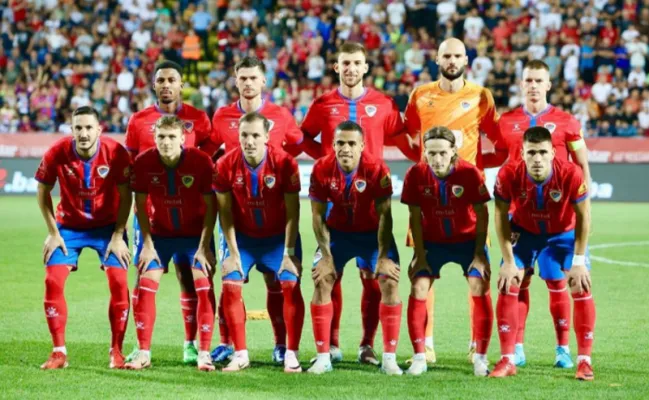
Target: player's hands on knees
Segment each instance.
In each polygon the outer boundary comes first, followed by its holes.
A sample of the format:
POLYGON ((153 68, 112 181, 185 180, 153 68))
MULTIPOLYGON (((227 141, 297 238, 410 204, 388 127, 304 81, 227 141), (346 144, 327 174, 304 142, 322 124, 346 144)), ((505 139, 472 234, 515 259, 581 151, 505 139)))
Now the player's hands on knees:
POLYGON ((409 266, 408 273, 410 280, 413 281, 420 273, 425 272, 432 274, 432 271, 430 267, 427 262, 425 255, 419 256, 415 254, 409 266))
POLYGON ((284 255, 280 268, 277 275, 280 276, 282 272, 287 271, 293 274, 299 278, 301 278, 302 274, 302 268, 301 261, 295 256, 284 255))
POLYGON ((473 260, 469 267, 469 271, 473 269, 477 270, 481 275, 483 280, 488 281, 490 278, 491 271, 489 262, 484 252, 479 252, 474 255, 473 260))
POLYGON ((242 265, 241 258, 238 256, 229 255, 228 257, 223 260, 222 267, 222 276, 224 277, 233 272, 240 272, 242 279, 244 276, 242 265))
POLYGON ((113 235, 109 243, 106 251, 104 257, 104 261, 108 260, 111 253, 113 253, 119 261, 121 266, 125 269, 127 269, 131 261, 131 254, 127 245, 122 236, 117 235, 113 235))
POLYGON ((144 245, 140 253, 137 268, 140 274, 144 273, 147 269, 151 262, 155 261, 159 264, 162 264, 160 260, 156 250, 151 246, 144 245))
POLYGON ((321 283, 329 276, 336 276, 335 267, 333 261, 333 257, 329 256, 323 256, 316 264, 312 271, 312 278, 316 286, 321 283))
POLYGON ((382 257, 377 260, 376 274, 380 276, 382 275, 399 282, 400 269, 398 265, 387 257, 382 257))
POLYGON ((200 264, 202 270, 206 277, 211 277, 213 274, 214 268, 216 264, 216 258, 214 254, 210 248, 205 248, 199 247, 197 251, 194 256, 193 265, 200 264))
POLYGON ((568 281, 569 286, 574 290, 573 288, 579 289, 579 293, 581 294, 590 292, 592 284, 589 272, 585 266, 581 265, 573 265, 572 267, 566 274, 568 281))
POLYGON ((66 257, 68 253, 64 240, 61 235, 57 233, 58 234, 52 235, 48 235, 45 240, 43 250, 43 262, 47 263, 57 248, 60 248, 66 257))
POLYGON ((511 263, 503 263, 500 269, 498 283, 498 288, 500 292, 504 294, 509 293, 511 286, 520 286, 520 280, 519 271, 515 264, 511 263))

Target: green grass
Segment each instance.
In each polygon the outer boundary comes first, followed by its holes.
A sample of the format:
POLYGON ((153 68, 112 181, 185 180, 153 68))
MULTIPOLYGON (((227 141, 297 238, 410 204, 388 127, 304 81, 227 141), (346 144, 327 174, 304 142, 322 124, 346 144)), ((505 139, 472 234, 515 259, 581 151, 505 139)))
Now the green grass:
MULTIPOLYGON (((593 254, 607 259, 639 263, 645 266, 628 266, 599 262, 593 264, 594 293, 597 306, 596 342, 593 357, 597 379, 592 384, 573 380, 574 371, 553 370, 554 336, 545 286, 540 280, 534 279, 526 342, 528 366, 520 369, 518 376, 504 380, 479 379, 472 375, 472 366, 465 361, 468 338, 467 288, 459 267, 450 265, 442 270, 442 280, 436 283, 437 293, 435 340, 439 364, 422 377, 384 377, 373 367, 360 366, 354 362, 360 334, 360 282, 354 267, 349 265, 343 281, 344 307, 341 336, 345 362, 335 366, 335 372, 324 376, 285 375, 279 367, 271 365, 272 333, 269 321, 250 321, 247 326, 253 368, 237 375, 227 375, 217 372, 208 375, 181 364, 183 332, 178 299, 179 289, 172 274, 164 278, 158 296, 158 319, 153 341, 153 368, 142 372, 114 371, 107 368, 110 333, 107 317, 108 289, 95 255, 87 250, 81 257, 79 270, 69 278, 66 289, 69 311, 67 338, 70 366, 67 370, 42 372, 38 368, 52 349, 43 313, 42 298, 44 289, 40 250, 46 233, 34 198, 0 197, 0 384, 0 398, 28 399, 33 398, 201 398, 208 396, 222 399, 277 398, 503 398, 514 395, 518 398, 542 399, 581 398, 647 398, 649 391, 647 356, 649 324, 649 292, 645 290, 649 263, 648 245, 594 249, 593 254)), ((649 241, 649 216, 647 204, 599 204, 594 205, 594 228, 590 244, 649 241)), ((247 308, 252 310, 265 308, 265 293, 262 276, 254 271, 244 292, 247 308)), ((403 261, 410 258, 412 251, 404 247, 407 208, 394 203, 395 232, 403 261)), ((304 242, 305 264, 309 264, 316 244, 310 231, 308 205, 303 203, 301 230, 304 242)), ((300 358, 305 363, 315 352, 308 306, 300 358)), ((403 362, 412 352, 404 316, 398 353, 399 361, 403 362)), ((495 332, 489 354, 492 364, 498 360, 499 348, 495 332)), ((307 272, 303 290, 305 300, 310 301, 313 287, 307 272)), ((125 346, 128 351, 136 341, 131 319, 125 346)), ((402 298, 407 299, 409 288, 405 279, 401 285, 402 298)), ((492 260, 499 260, 498 247, 492 249, 492 260)), ((571 348, 576 351, 573 334, 571 348)))

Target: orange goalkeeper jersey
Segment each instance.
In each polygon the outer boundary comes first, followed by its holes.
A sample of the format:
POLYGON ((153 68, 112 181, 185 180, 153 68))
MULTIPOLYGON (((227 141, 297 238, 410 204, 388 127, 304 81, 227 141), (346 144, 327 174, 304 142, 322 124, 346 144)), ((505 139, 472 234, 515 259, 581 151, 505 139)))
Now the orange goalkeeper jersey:
POLYGON ((481 151, 481 141, 480 132, 484 132, 491 141, 496 144, 503 143, 498 126, 499 116, 495 108, 493 96, 489 90, 472 82, 466 81, 462 89, 454 93, 447 92, 440 88, 439 81, 435 81, 415 88, 411 94, 405 113, 405 123, 409 132, 413 137, 416 132, 422 138, 426 131, 435 126, 444 126, 452 130, 455 135, 459 156, 482 170, 484 166, 481 151))

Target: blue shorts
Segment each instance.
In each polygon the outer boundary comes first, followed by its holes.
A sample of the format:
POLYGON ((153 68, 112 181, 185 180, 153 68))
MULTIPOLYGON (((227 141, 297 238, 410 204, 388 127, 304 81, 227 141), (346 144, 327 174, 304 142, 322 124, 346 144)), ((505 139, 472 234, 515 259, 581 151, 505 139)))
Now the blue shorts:
MULTIPOLYGON (((57 248, 46 263, 46 266, 61 265, 69 265, 73 266, 72 270, 76 272, 79 256, 84 248, 90 248, 95 250, 98 255, 102 269, 105 267, 112 267, 123 268, 115 255, 111 253, 106 261, 103 260, 114 231, 114 225, 86 230, 78 230, 68 228, 58 225, 60 234, 64 241, 68 252, 66 257, 61 248, 57 248)), ((124 241, 128 244, 127 234, 125 232, 124 237, 124 241)))
MULTIPOLYGON (((236 240, 240 255, 242 264, 243 276, 237 271, 230 273, 223 278, 223 280, 233 280, 240 281, 247 280, 251 269, 256 265, 256 269, 262 273, 274 273, 277 280, 282 281, 299 281, 299 277, 288 271, 283 271, 278 275, 283 260, 285 247, 285 235, 282 234, 266 238, 254 238, 241 233, 236 233, 236 240)), ((220 239, 219 248, 219 256, 221 263, 230 255, 226 240, 222 234, 220 239)), ((295 256, 302 262, 302 253, 301 238, 299 234, 296 241, 295 256)))
POLYGON ((134 259, 138 257, 138 252, 140 248, 141 236, 141 232, 137 216, 134 215, 133 222, 133 228, 134 232, 133 237, 133 251, 134 259))
MULTIPOLYGON (((511 224, 513 250, 516 266, 520 269, 533 269, 538 260, 539 275, 543 280, 559 280, 565 278, 564 271, 570 271, 574 254, 575 235, 575 231, 573 230, 558 234, 539 235, 530 233, 519 227, 517 225, 511 224)), ((586 254, 586 266, 589 271, 591 266, 588 248, 586 254)))
MULTIPOLYGON (((338 274, 342 273, 346 264, 352 259, 356 258, 358 268, 366 269, 374 273, 376 272, 376 265, 378 257, 378 232, 357 232, 351 233, 338 231, 330 229, 330 249, 332 254, 335 267, 338 274)), ((387 255, 389 259, 399 265, 399 256, 396 244, 393 237, 392 242, 387 255)), ((314 256, 313 267, 315 267, 322 257, 319 248, 314 256)))
MULTIPOLYGON (((460 265, 463 271, 464 277, 469 277, 484 278, 477 269, 469 269, 474 258, 475 246, 475 240, 456 243, 442 243, 424 242, 424 246, 426 250, 426 261, 433 272, 422 271, 416 276, 429 276, 436 279, 440 279, 440 271, 442 267, 448 263, 455 263, 460 265)), ((489 254, 486 244, 484 250, 488 263, 489 261, 489 254)))
MULTIPOLYGON (((176 267, 189 265, 195 269, 201 270, 202 266, 198 263, 194 264, 194 257, 200 243, 200 237, 165 237, 153 235, 152 238, 155 249, 159 257, 161 264, 156 261, 152 261, 145 269, 144 271, 160 269, 164 269, 165 274, 168 270, 168 266, 169 262, 172 258, 176 267)), ((143 245, 142 241, 139 242, 134 261, 137 266, 143 245)), ((213 240, 210 246, 214 252, 214 244, 213 240)))

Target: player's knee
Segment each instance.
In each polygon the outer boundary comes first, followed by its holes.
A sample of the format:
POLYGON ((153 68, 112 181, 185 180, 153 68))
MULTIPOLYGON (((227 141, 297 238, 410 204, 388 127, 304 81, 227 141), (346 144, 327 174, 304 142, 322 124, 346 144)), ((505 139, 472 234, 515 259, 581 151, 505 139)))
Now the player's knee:
POLYGON ((281 285, 280 281, 277 280, 275 273, 271 272, 264 272, 263 275, 266 286, 268 291, 274 291, 281 290, 281 285))
POLYGON ((415 277, 412 282, 410 295, 414 298, 420 300, 425 300, 427 296, 429 290, 432 283, 431 278, 423 276, 421 277, 415 277))
POLYGON ((390 305, 399 303, 398 281, 392 279, 386 278, 380 278, 379 281, 382 297, 382 302, 390 305))
POLYGON ((180 285, 181 291, 186 292, 195 290, 193 283, 194 279, 193 272, 194 269, 187 265, 181 265, 175 267, 176 275, 180 285))
MULTIPOLYGON (((141 275, 141 278, 145 278, 158 282, 160 281, 164 271, 163 269, 150 269, 146 271, 141 275)), ((193 283, 192 286, 193 288, 193 283)))
POLYGON ((318 281, 314 281, 314 285, 316 290, 318 291, 325 292, 331 292, 336 281, 336 277, 335 273, 331 273, 324 276, 318 281))
POLYGON ((360 269, 360 275, 361 279, 368 280, 375 279, 376 277, 376 273, 375 275, 372 271, 365 269, 360 269))
POLYGON ((474 277, 470 277, 468 280, 469 285, 469 289, 472 296, 484 296, 489 290, 489 282, 481 278, 474 277))

